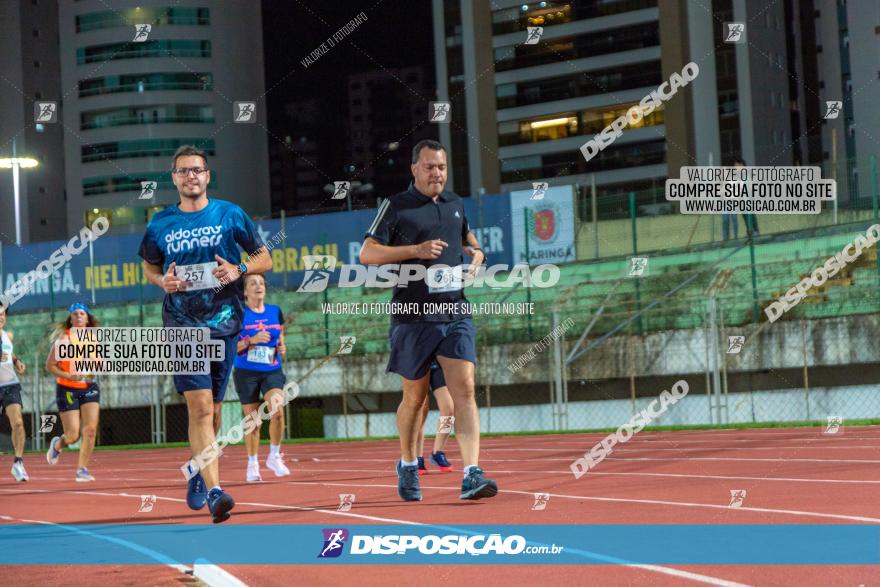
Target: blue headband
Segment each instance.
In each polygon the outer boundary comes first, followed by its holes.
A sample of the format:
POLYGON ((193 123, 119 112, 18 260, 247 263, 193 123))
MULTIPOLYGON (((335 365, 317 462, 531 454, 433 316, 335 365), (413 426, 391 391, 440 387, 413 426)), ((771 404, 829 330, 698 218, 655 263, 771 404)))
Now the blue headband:
POLYGON ((77 310, 82 310, 87 313, 90 314, 90 312, 89 308, 85 305, 81 303, 73 303, 69 308, 69 313, 72 313, 77 310))

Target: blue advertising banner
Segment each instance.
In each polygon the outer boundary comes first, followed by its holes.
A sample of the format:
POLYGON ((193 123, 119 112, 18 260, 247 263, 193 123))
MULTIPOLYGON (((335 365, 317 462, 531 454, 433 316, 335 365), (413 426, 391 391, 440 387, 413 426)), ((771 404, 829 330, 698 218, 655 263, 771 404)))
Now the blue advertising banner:
POLYGON ((372 524, 298 525, 256 524, 215 526, 210 524, 140 524, 120 525, 0 524, 0 565, 189 564, 199 561, 221 564, 545 564, 762 565, 872 565, 880 563, 880 528, 875 525, 725 525, 465 525, 456 527, 440 525, 376 525, 372 524))
MULTIPOLYGON (((100 304, 143 301, 156 302, 162 299, 162 292, 144 280, 140 259, 137 254, 142 235, 113 236, 106 234, 96 238, 92 245, 73 255, 47 279, 37 280, 30 289, 12 304, 15 310, 33 310, 67 306, 76 301, 100 304)), ((267 275, 268 283, 275 287, 296 288, 302 281, 305 269, 303 257, 307 255, 333 255, 340 263, 358 263, 357 258, 364 234, 376 215, 376 209, 285 218, 283 227, 280 219, 256 221, 258 231, 271 249, 273 268, 267 275)), ((480 197, 465 199, 465 207, 471 227, 481 241, 490 264, 501 263, 512 264, 512 249, 509 194, 480 197)), ((68 246, 68 241, 51 241, 20 246, 3 246, 0 270, 3 291, 10 291, 14 284, 63 247, 68 246)))

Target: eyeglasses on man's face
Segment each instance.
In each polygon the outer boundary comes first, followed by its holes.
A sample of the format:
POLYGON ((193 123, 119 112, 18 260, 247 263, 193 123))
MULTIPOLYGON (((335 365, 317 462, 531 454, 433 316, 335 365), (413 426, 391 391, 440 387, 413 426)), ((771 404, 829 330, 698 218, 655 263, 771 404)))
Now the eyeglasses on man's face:
POLYGON ((197 176, 201 176, 209 170, 205 167, 180 167, 172 169, 172 173, 177 176, 182 177, 188 177, 191 173, 197 176))

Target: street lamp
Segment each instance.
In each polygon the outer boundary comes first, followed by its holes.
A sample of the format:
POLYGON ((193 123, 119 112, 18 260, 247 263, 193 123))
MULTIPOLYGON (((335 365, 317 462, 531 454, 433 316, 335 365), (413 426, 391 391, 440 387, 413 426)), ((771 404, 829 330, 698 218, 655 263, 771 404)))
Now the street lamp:
POLYGON ((16 245, 21 245, 20 205, 19 172, 19 168, 32 168, 38 166, 38 160, 27 157, 13 157, 11 158, 0 158, 0 168, 8 169, 11 168, 13 172, 14 199, 15 217, 16 245))

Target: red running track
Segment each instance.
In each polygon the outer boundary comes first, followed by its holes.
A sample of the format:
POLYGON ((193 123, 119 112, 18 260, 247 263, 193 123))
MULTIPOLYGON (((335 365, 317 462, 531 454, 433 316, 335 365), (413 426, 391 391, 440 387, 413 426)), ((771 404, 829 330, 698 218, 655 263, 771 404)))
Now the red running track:
MULTIPOLYGON (((244 447, 229 448, 220 460, 224 487, 238 502, 229 523, 236 524, 287 524, 430 523, 446 525, 492 523, 525 524, 815 524, 880 523, 880 427, 847 427, 842 435, 822 435, 822 428, 643 432, 619 447, 595 469, 577 481, 568 466, 605 435, 601 434, 553 435, 483 439, 481 465, 501 486, 498 497, 472 502, 458 500, 461 473, 432 472, 421 478, 424 502, 404 503, 397 498, 394 463, 399 454, 396 441, 285 445, 292 476, 279 481, 261 463, 264 483, 246 484, 244 447), (357 495, 351 512, 336 512, 340 492, 357 495), (552 495, 544 511, 533 511, 534 492, 552 495), (741 507, 730 507, 730 490, 747 491, 741 507)), ((73 482, 75 455, 65 452, 59 465, 50 468, 41 454, 30 454, 24 459, 32 481, 19 485, 8 475, 0 483, 0 523, 211 523, 207 513, 189 511, 184 502, 184 484, 178 467, 189 457, 186 448, 130 451, 96 451, 89 469, 98 480, 90 485, 73 482), (144 493, 158 496, 152 513, 138 512, 144 493)), ((355 577, 360 585, 386 585, 399 578, 402 585, 417 571, 420 582, 438 584, 461 580, 478 572, 482 583, 505 586, 534 583, 641 585, 876 585, 878 568, 865 566, 724 566, 718 565, 624 566, 602 565, 564 566, 388 566, 258 566, 222 565, 222 569, 247 585, 289 585, 292 576, 305 585, 336 585, 355 577)), ((195 585, 187 567, 109 565, 105 566, 10 566, 2 570, 5 584, 31 584, 37 576, 41 585, 107 584, 195 585)), ((455 466, 461 464, 453 441, 448 456, 455 466)), ((658 544, 658 548, 687 548, 683 545, 658 544)))

